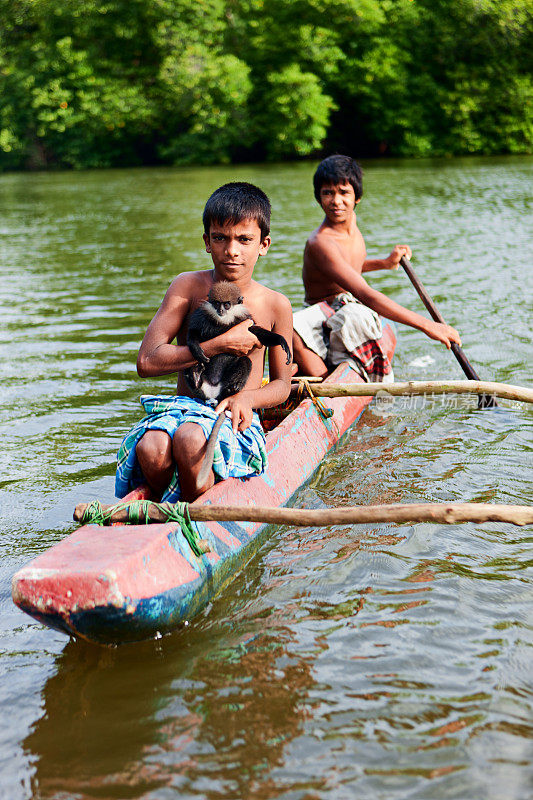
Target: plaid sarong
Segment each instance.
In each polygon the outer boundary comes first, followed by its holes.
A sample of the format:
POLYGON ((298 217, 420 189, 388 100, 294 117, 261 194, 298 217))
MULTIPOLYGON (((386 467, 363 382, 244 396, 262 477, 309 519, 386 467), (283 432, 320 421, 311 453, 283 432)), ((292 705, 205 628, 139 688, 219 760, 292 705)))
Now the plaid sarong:
MULTIPOLYGON (((146 482, 136 456, 136 445, 147 430, 161 430, 167 432, 171 439, 182 422, 193 422, 200 425, 206 437, 210 434, 218 415, 213 408, 196 399, 183 396, 145 395, 139 398, 147 415, 133 427, 123 440, 117 455, 117 468, 115 484, 115 493, 118 498, 123 497, 130 491, 146 482)), ((266 469, 267 461, 264 432, 261 426, 258 415, 254 412, 252 425, 243 432, 233 433, 231 421, 228 417, 220 429, 215 450, 213 468, 217 481, 232 477, 242 478, 261 473, 266 469)), ((179 477, 176 469, 170 483, 162 497, 162 501, 176 502, 180 497, 179 477)))
POLYGON ((390 382, 394 380, 391 363, 382 340, 382 324, 378 314, 356 299, 352 294, 346 292, 338 295, 332 300, 319 302, 294 313, 293 318, 293 326, 308 348, 321 357, 330 370, 345 360, 368 382, 390 382))

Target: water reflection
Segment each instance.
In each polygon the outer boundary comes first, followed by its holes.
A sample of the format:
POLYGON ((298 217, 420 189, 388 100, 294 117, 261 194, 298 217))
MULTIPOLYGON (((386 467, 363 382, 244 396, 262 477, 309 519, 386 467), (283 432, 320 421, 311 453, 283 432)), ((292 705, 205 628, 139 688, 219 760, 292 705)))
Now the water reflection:
POLYGON ((198 626, 193 630, 169 636, 157 642, 116 649, 99 649, 80 643, 69 643, 57 660, 57 672, 47 682, 43 690, 44 714, 23 744, 35 765, 33 788, 37 796, 122 797, 134 786, 136 797, 166 786, 180 791, 200 787, 207 795, 243 797, 255 796, 254 786, 282 761, 284 746, 300 733, 305 714, 303 705, 313 681, 309 662, 292 656, 287 647, 292 637, 289 631, 277 630, 274 638, 268 630, 240 636, 215 634, 216 643, 198 626))

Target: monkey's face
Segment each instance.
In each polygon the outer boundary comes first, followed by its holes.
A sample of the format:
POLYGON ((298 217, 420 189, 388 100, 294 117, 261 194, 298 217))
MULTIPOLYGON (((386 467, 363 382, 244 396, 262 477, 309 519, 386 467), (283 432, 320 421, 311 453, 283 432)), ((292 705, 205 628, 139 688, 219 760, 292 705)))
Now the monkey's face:
POLYGON ((243 301, 242 295, 233 303, 229 301, 224 302, 215 300, 212 300, 211 302, 217 313, 220 318, 225 321, 229 314, 233 317, 235 313, 235 306, 242 305, 243 301))
POLYGON ((212 259, 218 278, 233 282, 251 279, 254 267, 259 256, 266 254, 270 245, 270 236, 262 238, 261 230, 256 220, 244 220, 234 224, 227 223, 223 224, 212 223, 208 237, 204 233, 204 239, 206 246, 206 251, 211 254, 212 259))

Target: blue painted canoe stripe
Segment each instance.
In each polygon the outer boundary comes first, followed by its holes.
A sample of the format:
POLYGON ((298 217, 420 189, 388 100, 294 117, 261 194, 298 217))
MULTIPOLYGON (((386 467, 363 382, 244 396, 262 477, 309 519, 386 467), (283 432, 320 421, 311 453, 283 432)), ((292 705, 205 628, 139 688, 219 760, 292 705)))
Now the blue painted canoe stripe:
POLYGON ((220 521, 219 524, 225 529, 233 536, 242 544, 248 543, 250 536, 247 532, 242 526, 235 522, 227 521, 220 521))
POLYGON ((189 544, 182 533, 181 528, 178 523, 168 534, 167 538, 172 548, 182 556, 195 571, 202 572, 203 563, 203 559, 198 558, 193 552, 189 544))
POLYGON ((165 632, 187 619, 199 600, 203 589, 207 592, 204 602, 209 599, 211 593, 207 588, 210 582, 201 577, 185 586, 181 586, 158 595, 138 601, 133 613, 127 614, 124 607, 105 606, 72 614, 73 628, 83 635, 88 634, 91 639, 106 642, 111 638, 121 641, 132 641, 154 635, 155 631, 165 632))

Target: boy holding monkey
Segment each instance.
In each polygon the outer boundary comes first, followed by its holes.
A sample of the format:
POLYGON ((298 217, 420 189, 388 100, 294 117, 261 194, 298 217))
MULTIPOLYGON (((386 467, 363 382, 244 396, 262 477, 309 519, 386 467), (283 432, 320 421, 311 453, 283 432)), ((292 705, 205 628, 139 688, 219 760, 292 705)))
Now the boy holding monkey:
POLYGON ((181 499, 190 501, 213 485, 216 478, 243 477, 262 472, 266 464, 264 434, 254 409, 273 407, 287 399, 290 389, 291 367, 281 347, 269 348, 269 383, 262 387, 265 350, 249 328, 255 324, 281 335, 290 343, 292 339, 292 312, 288 298, 252 280, 256 260, 267 253, 270 245, 270 202, 261 189, 248 183, 228 183, 216 190, 207 201, 203 215, 205 247, 213 262, 212 270, 182 273, 174 279, 147 330, 138 353, 137 370, 142 378, 178 373, 176 397, 152 396, 141 398, 148 416, 135 426, 125 438, 118 453, 116 493, 119 498, 142 483, 147 483, 155 496, 172 502, 181 499), (229 281, 237 286, 253 319, 245 319, 214 338, 202 342, 202 349, 208 359, 220 353, 248 356, 253 363, 244 390, 224 399, 214 409, 194 398, 183 372, 197 363, 186 343, 189 318, 205 300, 212 286, 219 281, 229 281), (198 487, 197 480, 209 435, 218 415, 223 410, 229 415, 220 432, 214 466, 205 485, 198 487))

